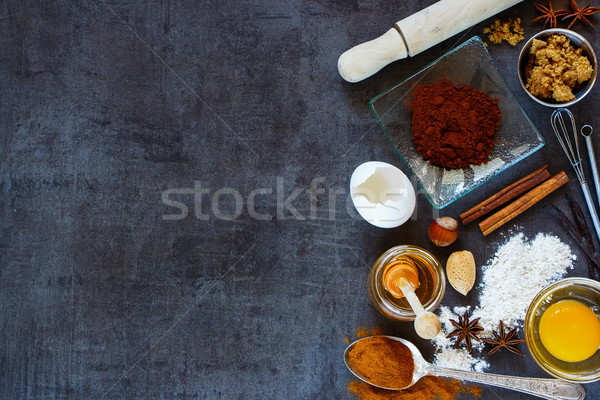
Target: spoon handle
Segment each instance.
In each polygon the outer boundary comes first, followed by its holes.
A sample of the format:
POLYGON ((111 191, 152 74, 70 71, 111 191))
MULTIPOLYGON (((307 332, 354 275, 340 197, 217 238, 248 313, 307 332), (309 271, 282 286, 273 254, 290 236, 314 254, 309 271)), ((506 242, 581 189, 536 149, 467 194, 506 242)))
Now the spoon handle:
POLYGON ((411 285, 406 278, 401 278, 398 283, 401 290, 405 297, 417 317, 418 316, 426 311, 425 310, 417 296, 414 291, 411 285))
POLYGON ((595 153, 592 141, 591 134, 591 126, 587 125, 581 128, 581 134, 585 137, 591 169, 592 171, 593 179, 596 190, 598 200, 600 203, 600 176, 595 156, 595 153), (586 131, 585 127, 589 127, 589 135, 586 131))
POLYGON ((545 399, 554 400, 583 400, 585 397, 585 391, 582 385, 557 379, 530 378, 466 371, 459 370, 441 367, 431 364, 426 368, 430 374, 485 384, 509 389, 537 396, 545 399))

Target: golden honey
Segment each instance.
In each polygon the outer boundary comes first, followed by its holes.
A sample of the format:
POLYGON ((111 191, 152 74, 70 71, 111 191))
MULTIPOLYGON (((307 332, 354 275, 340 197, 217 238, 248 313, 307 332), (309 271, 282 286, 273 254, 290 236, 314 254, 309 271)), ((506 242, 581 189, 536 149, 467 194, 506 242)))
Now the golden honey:
POLYGON ((402 245, 391 248, 387 251, 376 261, 369 274, 368 289, 371 301, 375 308, 384 315, 393 319, 405 321, 414 320, 415 316, 406 298, 397 296, 394 290, 388 290, 385 283, 384 276, 388 266, 403 257, 410 259, 416 268, 418 276, 418 286, 414 291, 427 312, 435 310, 440 303, 445 292, 445 276, 442 267, 436 258, 425 249, 410 245, 402 245))

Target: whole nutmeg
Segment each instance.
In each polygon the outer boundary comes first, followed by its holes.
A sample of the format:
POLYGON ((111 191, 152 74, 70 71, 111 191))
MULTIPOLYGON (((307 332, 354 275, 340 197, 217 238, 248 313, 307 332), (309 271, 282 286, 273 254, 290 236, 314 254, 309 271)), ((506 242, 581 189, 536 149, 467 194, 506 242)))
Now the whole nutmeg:
POLYGON ((456 220, 450 217, 442 217, 434 220, 430 225, 428 231, 428 235, 430 240, 437 246, 441 247, 445 247, 450 245, 456 241, 459 232, 458 229, 459 228, 458 223, 456 220))

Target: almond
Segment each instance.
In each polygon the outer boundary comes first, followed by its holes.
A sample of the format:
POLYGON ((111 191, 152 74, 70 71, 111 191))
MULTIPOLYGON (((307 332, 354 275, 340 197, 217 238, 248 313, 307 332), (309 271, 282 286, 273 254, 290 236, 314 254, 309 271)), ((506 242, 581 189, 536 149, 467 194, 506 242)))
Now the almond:
POLYGON ((446 271, 448 280, 452 287, 460 293, 466 295, 474 286, 476 274, 476 265, 472 252, 465 250, 452 253, 448 259, 446 266, 446 271))

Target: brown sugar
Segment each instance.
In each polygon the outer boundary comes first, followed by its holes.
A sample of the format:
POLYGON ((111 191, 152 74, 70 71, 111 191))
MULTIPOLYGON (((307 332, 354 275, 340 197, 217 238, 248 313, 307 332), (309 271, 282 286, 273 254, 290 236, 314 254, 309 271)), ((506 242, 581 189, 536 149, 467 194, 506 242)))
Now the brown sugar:
POLYGON ((525 76, 527 77, 526 88, 532 95, 544 99, 553 99, 559 103, 571 101, 575 98, 573 90, 592 77, 593 68, 588 58, 582 54, 582 48, 575 49, 566 36, 556 34, 548 37, 547 41, 534 39, 531 48, 528 62, 525 68, 525 76))
POLYGON ((500 44, 503 40, 514 46, 524 39, 524 30, 521 26, 521 19, 517 18, 514 20, 510 19, 503 21, 495 19, 494 23, 488 28, 484 28, 484 33, 488 34, 488 39, 493 43, 500 44))

